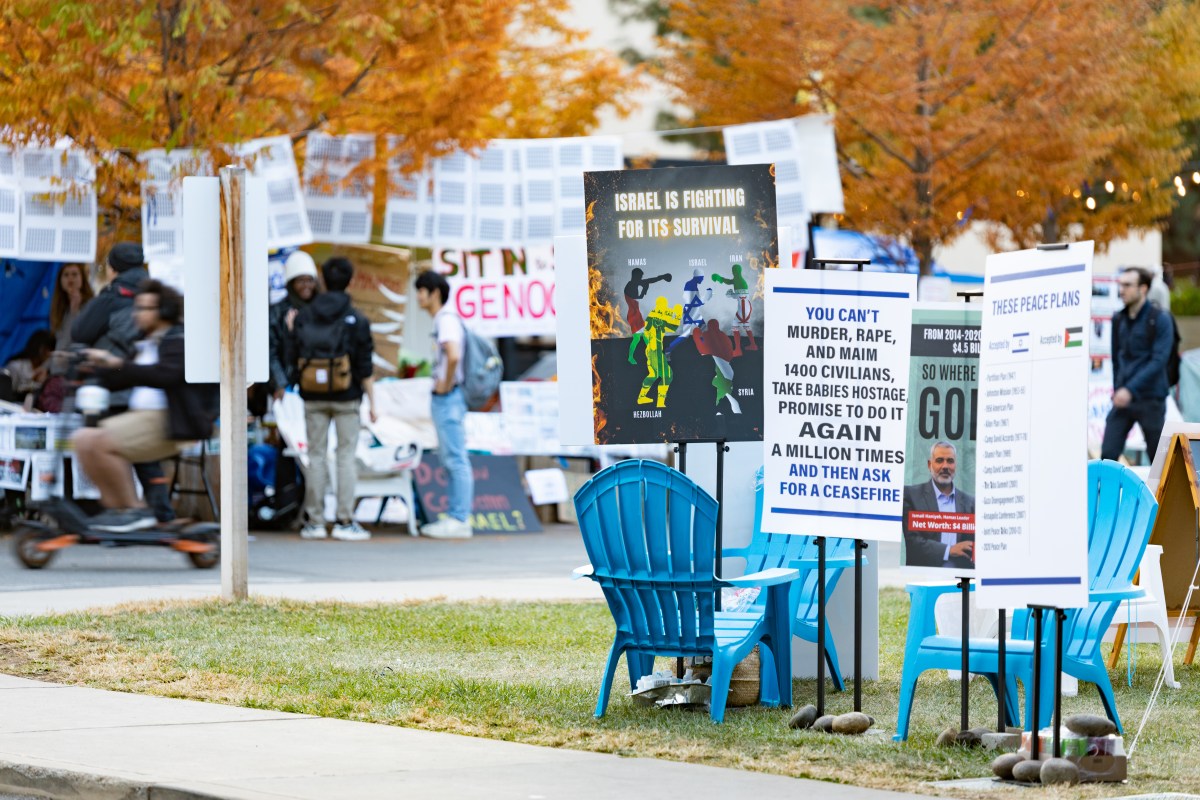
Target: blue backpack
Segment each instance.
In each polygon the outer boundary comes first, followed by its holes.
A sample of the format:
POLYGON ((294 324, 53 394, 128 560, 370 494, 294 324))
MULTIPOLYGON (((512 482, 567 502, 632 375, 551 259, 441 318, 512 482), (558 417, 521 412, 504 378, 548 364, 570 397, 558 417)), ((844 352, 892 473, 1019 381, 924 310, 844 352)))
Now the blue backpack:
POLYGON ((463 349, 463 380, 462 387, 467 405, 470 410, 479 410, 485 407, 498 390, 503 376, 503 365, 498 352, 492 342, 478 335, 460 318, 464 334, 463 349))

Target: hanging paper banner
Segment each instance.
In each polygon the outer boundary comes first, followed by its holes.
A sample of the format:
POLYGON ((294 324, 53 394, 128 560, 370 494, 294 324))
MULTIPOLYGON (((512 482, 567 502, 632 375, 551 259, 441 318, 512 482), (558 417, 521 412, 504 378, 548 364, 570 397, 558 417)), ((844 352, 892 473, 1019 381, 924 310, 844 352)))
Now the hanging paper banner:
POLYGON ((25 260, 86 262, 95 260, 97 229, 97 215, 94 166, 82 151, 63 147, 34 147, 20 150, 17 154, 22 199, 20 212, 19 257, 25 260))
POLYGON ((235 154, 246 161, 252 176, 263 179, 266 183, 267 195, 267 248, 274 249, 299 246, 313 241, 290 139, 287 135, 252 140, 235 146, 235 154))
POLYGON ((334 243, 367 244, 371 237, 374 190, 374 176, 370 171, 362 172, 353 179, 346 180, 357 166, 374 157, 375 137, 369 134, 355 134, 336 136, 313 132, 307 135, 304 170, 304 198, 309 225, 316 241, 334 243))
POLYGON ((144 164, 148 177, 142 183, 142 243, 146 261, 181 264, 183 258, 182 197, 182 178, 189 176, 209 176, 213 174, 211 158, 207 154, 193 151, 156 149, 140 153, 137 159, 144 164))
POLYGON ((447 277, 451 287, 449 305, 478 334, 489 337, 529 336, 552 335, 556 334, 555 277, 552 248, 541 247, 515 250, 441 250, 434 253, 435 268, 447 277))

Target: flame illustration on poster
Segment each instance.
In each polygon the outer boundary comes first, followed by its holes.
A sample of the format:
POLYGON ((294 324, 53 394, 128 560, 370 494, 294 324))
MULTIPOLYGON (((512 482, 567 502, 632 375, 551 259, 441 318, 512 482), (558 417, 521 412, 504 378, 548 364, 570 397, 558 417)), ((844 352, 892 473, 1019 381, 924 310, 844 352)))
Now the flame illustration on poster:
POLYGON ((770 164, 584 173, 587 222, 592 378, 595 443, 608 444, 705 440, 754 441, 763 439, 762 377, 765 354, 762 301, 764 271, 779 264, 773 170, 770 164))

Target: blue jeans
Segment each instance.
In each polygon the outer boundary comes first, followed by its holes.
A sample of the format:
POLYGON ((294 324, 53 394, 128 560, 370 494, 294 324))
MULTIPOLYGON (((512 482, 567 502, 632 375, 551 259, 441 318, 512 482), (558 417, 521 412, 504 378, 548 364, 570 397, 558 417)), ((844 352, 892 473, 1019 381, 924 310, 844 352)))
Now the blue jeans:
POLYGON ((431 400, 432 419, 438 436, 438 453, 449 478, 449 516, 464 522, 469 521, 472 508, 474 483, 471 465, 467 454, 464 421, 467 410, 466 400, 461 389, 457 387, 445 395, 432 395, 431 400))

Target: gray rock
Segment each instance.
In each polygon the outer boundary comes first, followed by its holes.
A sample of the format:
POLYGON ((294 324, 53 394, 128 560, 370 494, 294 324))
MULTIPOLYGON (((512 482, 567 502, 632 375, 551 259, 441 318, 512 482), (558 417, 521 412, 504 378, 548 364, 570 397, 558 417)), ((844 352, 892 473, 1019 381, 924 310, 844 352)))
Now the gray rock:
POLYGON ((992 771, 998 777, 1005 780, 1011 780, 1013 777, 1013 770, 1016 765, 1026 760, 1024 756, 1016 753, 1006 753, 996 758, 992 763, 992 771))
POLYGON ((959 731, 955 738, 958 745, 966 747, 976 747, 980 746, 982 741, 980 735, 973 730, 959 731))
POLYGON ((1078 783, 1080 778, 1079 770, 1076 764, 1064 758, 1051 758, 1043 762, 1040 771, 1040 779, 1043 784, 1062 784, 1073 785, 1078 783))
POLYGON ((970 728, 970 732, 977 735, 981 740, 984 735, 992 732, 991 728, 981 726, 981 727, 970 728))
POLYGON ((817 708, 813 705, 809 704, 802 707, 791 717, 788 723, 789 728, 794 729, 806 729, 812 726, 817 717, 817 708))
POLYGON ((990 732, 982 735, 981 739, 984 749, 991 750, 998 750, 1004 752, 1012 752, 1019 749, 1021 741, 1021 734, 1018 732, 1000 733, 996 732, 990 732))
POLYGON ((834 717, 833 715, 824 715, 816 720, 812 725, 812 729, 827 733, 832 733, 834 717))
POLYGON ((1014 765, 1012 772, 1013 779, 1022 782, 1035 783, 1040 781, 1040 772, 1043 761, 1036 761, 1024 760, 1014 765))
POLYGON ((861 734, 871 727, 871 718, 860 712, 850 712, 834 717, 832 724, 832 731, 839 734, 852 735, 861 734))
POLYGON ((1064 719, 1064 725, 1072 731, 1082 736, 1094 736, 1098 737, 1116 733, 1116 725, 1107 717, 1091 714, 1074 714, 1064 719))
POLYGON ((944 730, 937 738, 935 742, 935 746, 952 746, 957 744, 956 737, 958 733, 958 729, 954 727, 951 727, 944 730))

